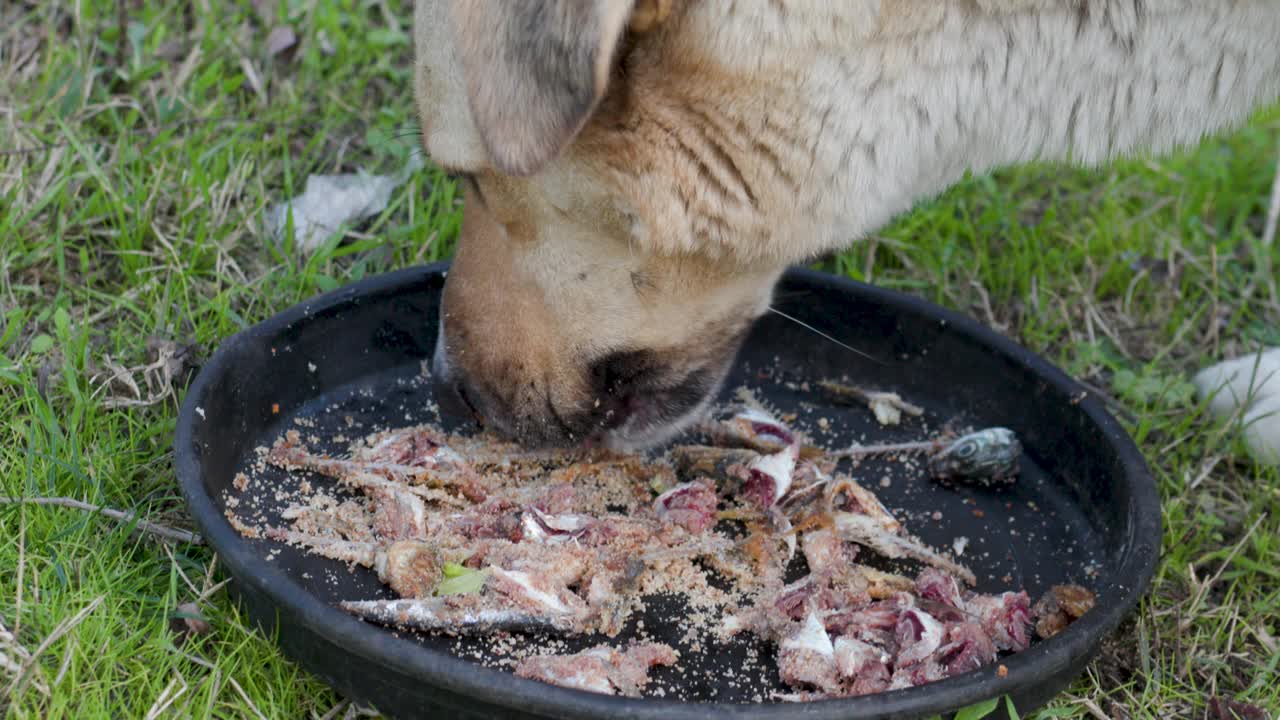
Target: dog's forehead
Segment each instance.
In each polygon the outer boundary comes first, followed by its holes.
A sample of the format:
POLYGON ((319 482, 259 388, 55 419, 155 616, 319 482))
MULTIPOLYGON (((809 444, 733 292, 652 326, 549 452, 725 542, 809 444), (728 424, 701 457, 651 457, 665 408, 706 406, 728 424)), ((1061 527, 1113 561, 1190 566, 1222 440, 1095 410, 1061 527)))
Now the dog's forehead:
POLYGON ((456 56, 455 41, 449 20, 448 0, 416 0, 414 33, 416 48, 415 73, 416 97, 425 150, 435 163, 448 169, 464 171, 479 171, 488 165, 487 155, 479 132, 472 118, 460 62, 456 56))

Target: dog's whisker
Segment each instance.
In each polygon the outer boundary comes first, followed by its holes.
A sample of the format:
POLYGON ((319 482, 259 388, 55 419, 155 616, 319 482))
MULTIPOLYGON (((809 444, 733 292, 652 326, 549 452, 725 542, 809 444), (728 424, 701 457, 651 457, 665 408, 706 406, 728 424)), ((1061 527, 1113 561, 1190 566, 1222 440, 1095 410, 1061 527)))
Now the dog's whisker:
POLYGON ((807 323, 795 317, 783 312, 772 306, 768 306, 769 311, 799 325, 804 328, 833 343, 860 356, 878 364, 885 365, 890 364, 865 352, 851 346, 807 323))

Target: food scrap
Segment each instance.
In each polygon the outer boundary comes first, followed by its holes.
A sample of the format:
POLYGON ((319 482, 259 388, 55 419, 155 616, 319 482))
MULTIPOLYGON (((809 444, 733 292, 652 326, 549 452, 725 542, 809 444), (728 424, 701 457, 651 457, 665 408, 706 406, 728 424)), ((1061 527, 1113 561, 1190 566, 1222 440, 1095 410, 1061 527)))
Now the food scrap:
POLYGON ((1057 586, 1032 608, 1026 592, 977 593, 975 573, 957 560, 969 540, 954 539, 955 558, 922 542, 867 486, 837 469, 841 458, 888 452, 927 452, 929 473, 936 478, 1006 478, 1016 471, 1019 444, 1013 433, 998 427, 951 439, 827 452, 757 402, 747 402, 699 428, 707 444, 679 445, 655 459, 594 449, 538 452, 487 436, 458 436, 425 424, 382 432, 355 441, 341 458, 313 450, 319 440, 290 429, 262 454, 266 463, 292 473, 305 473, 308 497, 281 512, 282 525, 257 527, 228 511, 232 524, 246 534, 300 547, 313 554, 369 569, 394 595, 347 599, 338 605, 352 615, 389 627, 443 635, 498 637, 525 632, 605 640, 587 650, 516 656, 509 662, 521 677, 594 692, 635 696, 645 691, 652 667, 679 665, 680 653, 663 642, 608 643, 640 615, 647 595, 671 594, 708 617, 707 636, 726 640, 747 632, 771 644, 778 676, 793 693, 780 699, 841 697, 915 686, 995 664, 1002 654, 1026 650, 1035 631, 1047 638, 1092 608, 1093 595, 1079 586, 1057 586), (914 578, 870 566, 876 557, 919 563, 914 578), (318 491, 326 485, 315 476, 332 478, 336 496, 318 491), (792 561, 808 570, 797 581, 792 561))
POLYGON ((1049 638, 1062 631, 1069 624, 1082 616, 1094 607, 1096 600, 1095 593, 1078 585, 1055 585, 1033 606, 1032 611, 1036 619, 1036 633, 1043 638, 1049 638))
POLYGON ((915 417, 923 416, 924 409, 904 400, 897 393, 891 392, 867 390, 856 386, 825 379, 817 384, 836 402, 842 404, 865 403, 881 425, 896 425, 900 424, 903 413, 915 417))
POLYGON ((640 691, 649 681, 648 671, 655 666, 671 666, 677 662, 679 654, 667 645, 655 643, 637 643, 622 651, 606 645, 599 645, 581 652, 567 655, 543 655, 526 658, 515 667, 515 675, 565 687, 606 694, 640 695, 640 691))
POLYGON ((828 454, 831 457, 859 458, 878 455, 925 453, 928 458, 928 469, 932 478, 945 481, 962 480, 986 484, 1012 481, 1016 478, 1022 447, 1015 433, 1006 428, 994 427, 977 431, 955 438, 876 445, 858 445, 828 454))

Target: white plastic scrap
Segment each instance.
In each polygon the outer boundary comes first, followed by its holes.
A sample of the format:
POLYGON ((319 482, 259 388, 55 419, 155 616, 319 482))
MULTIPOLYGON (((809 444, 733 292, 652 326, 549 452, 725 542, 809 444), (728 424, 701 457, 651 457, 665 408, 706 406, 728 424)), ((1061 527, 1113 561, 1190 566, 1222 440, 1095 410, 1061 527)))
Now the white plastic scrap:
POLYGON ((1239 412, 1245 443, 1252 457, 1259 463, 1280 466, 1280 348, 1271 348, 1220 363, 1200 371, 1193 379, 1201 400, 1209 399, 1209 409, 1214 416, 1220 419, 1234 418, 1239 412))
POLYGON ((379 213, 387 206, 392 192, 407 181, 424 164, 420 154, 414 154, 404 168, 396 175, 371 175, 362 171, 356 174, 324 175, 312 175, 307 178, 303 193, 289 202, 279 203, 267 210, 266 219, 268 228, 277 242, 285 240, 291 210, 293 215, 295 246, 302 252, 311 253, 321 246, 332 234, 339 231, 344 224, 379 213))

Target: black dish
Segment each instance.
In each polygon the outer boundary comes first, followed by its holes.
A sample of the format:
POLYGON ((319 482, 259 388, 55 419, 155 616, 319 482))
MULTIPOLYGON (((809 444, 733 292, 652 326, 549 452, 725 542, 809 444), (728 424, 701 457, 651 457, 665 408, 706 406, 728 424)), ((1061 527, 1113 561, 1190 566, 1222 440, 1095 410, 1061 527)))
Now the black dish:
MULTIPOLYGON (((724 681, 725 668, 744 668, 745 643, 734 643, 683 661, 691 700, 611 698, 527 681, 452 654, 453 640, 392 633, 346 615, 334 601, 384 596, 373 576, 263 540, 245 539, 224 517, 226 492, 238 472, 298 418, 307 418, 318 435, 332 434, 349 415, 365 431, 426 421, 431 390, 418 371, 434 348, 439 297, 447 266, 435 265, 378 276, 307 301, 227 340, 189 387, 174 438, 179 482, 195 521, 215 551, 249 615, 295 660, 348 697, 395 717, 464 716, 683 718, 873 718, 924 717, 1006 694, 1023 713, 1048 701, 1081 672, 1102 641, 1135 607, 1153 573, 1160 546, 1160 507, 1153 480, 1136 446, 1096 398, 1041 358, 967 318, 909 296, 810 271, 791 270, 777 290, 775 307, 881 359, 870 362, 775 314, 760 320, 741 353, 725 394, 744 383, 782 411, 800 410, 799 427, 813 431, 820 416, 841 431, 816 435, 824 445, 915 439, 944 427, 1008 426, 1018 432, 1025 448, 1020 482, 1010 489, 948 488, 910 478, 890 463, 865 463, 858 472, 915 534, 945 550, 957 535, 971 540, 963 560, 976 571, 981 591, 1025 588, 1034 600, 1054 582, 1078 582, 1098 592, 1098 607, 1055 637, 1001 661, 1008 672, 1001 678, 994 666, 919 688, 865 697, 800 704, 750 701, 752 695, 781 687, 767 669, 745 683, 724 681), (833 407, 802 382, 844 375, 870 388, 895 390, 928 410, 925 420, 883 429, 864 408, 833 407)), ((679 638, 678 608, 657 601, 643 615, 651 636, 679 638)))

